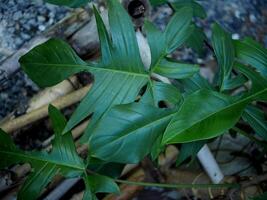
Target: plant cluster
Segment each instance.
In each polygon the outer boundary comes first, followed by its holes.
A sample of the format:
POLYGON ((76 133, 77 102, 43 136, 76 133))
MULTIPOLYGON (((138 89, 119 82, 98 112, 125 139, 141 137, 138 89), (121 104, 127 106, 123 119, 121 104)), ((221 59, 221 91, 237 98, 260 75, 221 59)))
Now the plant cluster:
MULTIPOLYGON (((67 178, 80 177, 84 180, 86 188, 84 199, 96 199, 95 192, 120 192, 115 181, 122 168, 123 164, 140 162, 146 155, 155 160, 168 144, 182 143, 182 148, 176 164, 180 164, 187 158, 194 155, 208 140, 219 136, 233 129, 238 132, 242 132, 236 127, 241 120, 249 124, 262 140, 257 140, 259 145, 266 149, 267 131, 267 123, 264 116, 264 112, 258 107, 258 102, 267 102, 267 50, 258 43, 248 37, 242 40, 232 40, 231 35, 217 24, 213 24, 211 42, 218 65, 218 72, 211 84, 199 74, 200 67, 195 64, 183 63, 171 58, 171 53, 184 44, 201 53, 204 43, 207 39, 202 30, 194 24, 194 17, 205 18, 205 11, 196 1, 176 1, 171 4, 175 11, 166 28, 163 32, 157 29, 153 23, 146 21, 144 27, 151 51, 151 65, 147 71, 141 59, 134 29, 129 15, 117 0, 108 0, 109 22, 110 30, 107 30, 98 11, 94 8, 101 49, 101 58, 91 62, 87 62, 78 57, 69 45, 60 39, 52 39, 36 47, 20 58, 20 64, 27 75, 42 88, 52 86, 81 71, 93 74, 94 78, 93 86, 78 106, 68 121, 64 117, 52 104, 49 108, 49 115, 53 125, 55 137, 53 144, 53 149, 50 153, 44 152, 25 152, 16 147, 9 136, 4 131, 0 131, 0 168, 4 168, 16 163, 31 163, 32 171, 18 194, 18 199, 36 199, 39 194, 54 177, 59 174, 67 178), (80 142, 87 145, 89 149, 87 158, 83 160, 78 156, 70 131, 90 115, 91 120, 82 137, 80 142), (173 84, 164 83, 155 78, 155 74, 171 79, 173 84), (160 106, 160 102, 165 102, 165 107, 160 106)), ((76 7, 87 2, 87 0, 64 1, 48 0, 48 2, 76 7)), ((166 1, 150 1, 154 4, 163 3, 166 1)))

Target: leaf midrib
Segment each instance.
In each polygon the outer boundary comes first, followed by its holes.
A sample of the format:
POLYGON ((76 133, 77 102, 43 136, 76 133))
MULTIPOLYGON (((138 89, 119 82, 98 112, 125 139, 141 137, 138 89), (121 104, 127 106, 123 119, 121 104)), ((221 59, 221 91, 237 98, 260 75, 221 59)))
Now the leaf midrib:
MULTIPOLYGON (((24 160, 23 158, 26 158, 24 159, 29 161, 27 162, 31 162, 28 160, 33 160, 41 162, 46 162, 57 165, 58 166, 60 166, 72 168, 80 171, 84 171, 85 169, 85 167, 79 167, 76 165, 72 165, 61 162, 57 162, 53 160, 43 159, 36 157, 38 156, 33 156, 31 155, 18 152, 12 152, 0 150, 0 153, 9 155, 10 156, 16 156, 20 157, 24 160)), ((48 153, 47 155, 49 155, 48 153)))
POLYGON ((135 72, 118 70, 111 68, 94 67, 89 65, 72 64, 61 64, 45 63, 29 63, 32 65, 43 65, 59 67, 81 67, 86 68, 83 70, 87 70, 86 67, 88 67, 88 71, 91 72, 92 70, 97 71, 106 71, 116 73, 126 74, 128 75, 144 77, 149 78, 149 74, 143 73, 137 73, 135 72))
POLYGON ((119 140, 123 140, 123 139, 131 134, 134 134, 137 130, 142 129, 143 129, 150 126, 152 124, 157 123, 170 117, 171 118, 174 114, 175 116, 176 112, 173 112, 163 117, 148 123, 142 126, 140 126, 132 130, 127 133, 122 135, 122 136, 116 138, 109 143, 110 144, 118 141, 119 140))
MULTIPOLYGON (((183 129, 177 133, 177 134, 172 137, 169 138, 171 139, 166 140, 166 142, 170 141, 174 138, 179 134, 183 133, 183 132, 191 127, 195 126, 196 124, 200 123, 205 120, 212 116, 213 115, 214 115, 227 109, 240 103, 242 103, 249 100, 249 99, 261 94, 262 93, 266 92, 267 90, 267 88, 265 88, 265 89, 252 95, 245 98, 240 101, 238 101, 225 107, 224 107, 221 109, 215 112, 213 112, 205 117, 199 120, 198 120, 194 123, 188 128, 188 127, 183 129)), ((181 108, 184 104, 184 102, 182 106, 181 104, 181 108)), ((179 113, 179 112, 180 111, 176 112, 179 113)))

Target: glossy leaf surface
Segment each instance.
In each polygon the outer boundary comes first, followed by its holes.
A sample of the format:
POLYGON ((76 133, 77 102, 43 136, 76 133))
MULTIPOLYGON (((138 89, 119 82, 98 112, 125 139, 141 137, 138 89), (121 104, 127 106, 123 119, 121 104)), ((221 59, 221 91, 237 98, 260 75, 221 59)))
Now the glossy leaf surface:
POLYGON ((123 163, 138 163, 143 157, 149 153, 158 136, 164 132, 165 128, 174 112, 170 110, 160 109, 146 104, 134 103, 133 104, 119 105, 114 107, 108 111, 97 125, 94 131, 90 142, 91 156, 107 161, 111 161, 123 163))
POLYGON ((263 95, 267 95, 267 86, 266 88, 255 93, 247 96, 241 99, 238 99, 215 92, 207 90, 200 90, 187 97, 177 113, 173 118, 166 130, 163 139, 163 143, 180 143, 189 142, 206 139, 212 138, 218 136, 234 126, 241 116, 242 113, 247 104, 263 95))

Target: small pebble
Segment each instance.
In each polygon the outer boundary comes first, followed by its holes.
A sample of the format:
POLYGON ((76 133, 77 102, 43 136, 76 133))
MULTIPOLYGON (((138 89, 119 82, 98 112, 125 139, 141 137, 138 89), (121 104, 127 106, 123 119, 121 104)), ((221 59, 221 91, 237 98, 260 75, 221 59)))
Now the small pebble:
POLYGON ((235 33, 233 35, 232 33, 232 38, 233 40, 237 40, 241 38, 240 37, 239 34, 235 33))
POLYGON ((39 25, 38 28, 40 31, 43 31, 47 28, 43 25, 39 25))

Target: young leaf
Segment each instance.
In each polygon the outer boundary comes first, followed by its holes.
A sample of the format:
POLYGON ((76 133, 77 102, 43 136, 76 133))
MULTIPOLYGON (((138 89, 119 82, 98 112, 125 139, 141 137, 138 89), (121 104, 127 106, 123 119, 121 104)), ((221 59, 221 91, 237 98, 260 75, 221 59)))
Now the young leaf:
POLYGON ((123 163, 138 163, 143 157, 149 153, 156 139, 164 130, 174 112, 170 110, 161 109, 145 104, 145 105, 138 103, 132 103, 134 104, 119 105, 114 107, 107 112, 99 122, 93 132, 89 145, 91 150, 90 152, 91 156, 107 161, 123 163), (107 132, 107 127, 109 127, 109 131, 107 132))
POLYGON ((213 34, 212 35, 212 42, 217 60, 220 68, 220 87, 222 88, 224 81, 229 78, 229 77, 231 73, 234 62, 235 55, 235 51, 230 34, 223 30, 218 24, 214 24, 212 30, 213 34))
POLYGON ((249 38, 246 38, 242 41, 236 40, 234 42, 236 53, 237 58, 241 60, 241 61, 250 65, 254 67, 265 77, 267 77, 267 49, 265 48, 261 45, 253 40, 249 38))
POLYGON ((257 135, 258 135, 263 138, 263 139, 267 141, 267 121, 264 112, 258 108, 254 106, 248 106, 245 110, 242 116, 243 119, 253 128, 257 135))
POLYGON ((164 59, 157 65, 156 65, 153 71, 158 74, 162 75, 169 78, 178 79, 183 79, 188 78, 192 76, 196 73, 199 72, 199 67, 196 65, 192 64, 188 64, 173 62, 169 60, 165 59, 164 59))
POLYGON ((44 0, 47 2, 52 4, 59 5, 64 6, 62 5, 68 6, 74 8, 82 6, 91 1, 92 0, 44 0))

